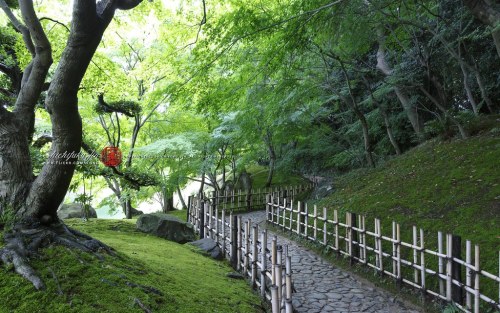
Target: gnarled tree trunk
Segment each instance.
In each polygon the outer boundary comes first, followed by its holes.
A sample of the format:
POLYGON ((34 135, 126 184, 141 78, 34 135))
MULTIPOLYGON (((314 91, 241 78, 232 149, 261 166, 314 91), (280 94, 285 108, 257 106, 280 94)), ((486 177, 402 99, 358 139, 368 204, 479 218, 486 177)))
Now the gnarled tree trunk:
POLYGON ((80 83, 105 30, 112 18, 116 9, 127 9, 135 7, 142 0, 103 0, 99 2, 84 0, 74 0, 72 24, 68 41, 52 78, 45 102, 46 107, 51 117, 53 142, 50 153, 51 157, 45 164, 37 177, 33 175, 29 152, 29 141, 34 128, 35 106, 43 89, 48 70, 52 62, 51 47, 37 16, 31 0, 19 1, 19 5, 24 24, 17 19, 4 0, 0 0, 0 6, 11 22, 23 36, 24 42, 33 59, 24 71, 21 88, 13 110, 9 111, 0 106, 0 213, 10 209, 14 217, 11 230, 4 234, 5 247, 0 250, 0 259, 3 263, 12 264, 17 272, 32 282, 37 289, 44 289, 44 284, 27 262, 28 258, 36 253, 39 248, 54 242, 70 247, 92 252, 102 249, 111 252, 109 248, 95 239, 66 227, 57 217, 57 210, 67 191, 75 169, 82 141, 82 125, 78 110, 78 102, 77 95, 80 83))

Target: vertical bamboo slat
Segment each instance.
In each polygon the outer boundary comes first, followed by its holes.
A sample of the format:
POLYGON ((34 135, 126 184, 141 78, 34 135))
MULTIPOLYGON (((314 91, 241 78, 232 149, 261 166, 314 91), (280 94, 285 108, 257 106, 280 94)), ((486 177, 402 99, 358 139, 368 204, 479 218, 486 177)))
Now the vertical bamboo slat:
POLYGON ((425 249, 424 230, 420 228, 420 255, 421 275, 421 289, 424 293, 426 289, 426 276, 425 257, 425 249))
POLYGON ((313 236, 315 242, 317 239, 317 222, 318 216, 317 211, 317 207, 318 206, 314 205, 313 212, 314 216, 313 217, 313 236))
POLYGON ((258 246, 257 248, 258 240, 258 226, 254 225, 252 229, 253 232, 252 237, 253 240, 252 245, 252 262, 251 266, 252 270, 251 278, 252 280, 252 287, 255 287, 257 279, 257 270, 258 250, 258 246))
MULTIPOLYGON (((414 224, 412 228, 413 242, 413 249, 412 247, 413 253, 413 263, 414 265, 418 265, 418 258, 417 245, 418 241, 417 234, 417 228, 414 224)), ((417 285, 418 284, 419 276, 419 272, 417 268, 418 267, 414 267, 414 281, 417 285)))
POLYGON ((474 293, 475 291, 474 298, 475 296, 474 305, 474 313, 480 313, 480 255, 479 246, 475 244, 475 260, 474 265, 475 265, 474 286, 474 293))
MULTIPOLYGON (((471 274, 472 270, 469 266, 473 265, 472 264, 471 247, 471 243, 468 239, 466 242, 466 286, 472 288, 472 276, 471 274)), ((472 305, 472 299, 471 294, 470 292, 466 290, 466 308, 470 310, 472 305)))
POLYGON ((266 286, 266 282, 267 260, 267 256, 266 252, 267 246, 267 229, 264 229, 262 233, 261 234, 261 248, 262 246, 261 259, 260 278, 261 288, 260 293, 262 298, 265 298, 266 286))
POLYGON ((325 208, 323 208, 323 241, 323 245, 326 246, 327 246, 327 233, 328 235, 327 228, 327 209, 325 208))
POLYGON ((451 234, 446 234, 446 300, 451 303, 452 297, 452 238, 451 234))
POLYGON ((445 296, 446 296, 445 291, 445 285, 444 281, 441 277, 440 275, 444 274, 444 261, 442 256, 444 251, 443 246, 443 239, 442 232, 438 231, 438 255, 439 253, 438 260, 438 269, 439 291, 440 295, 445 296))

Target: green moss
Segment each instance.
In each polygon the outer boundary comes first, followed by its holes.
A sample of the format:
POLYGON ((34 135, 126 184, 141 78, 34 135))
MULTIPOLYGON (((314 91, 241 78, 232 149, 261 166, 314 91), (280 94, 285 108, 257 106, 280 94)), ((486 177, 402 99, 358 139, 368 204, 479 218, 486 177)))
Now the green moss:
POLYGON ((189 313, 204 312, 257 312, 261 300, 250 288, 245 281, 231 280, 225 276, 231 269, 224 263, 214 261, 198 254, 189 245, 181 245, 135 231, 134 221, 92 219, 87 222, 76 220, 67 220, 68 225, 85 232, 115 248, 119 257, 106 256, 103 262, 90 255, 61 247, 52 247, 44 250, 39 258, 31 261, 33 265, 40 274, 47 286, 47 291, 35 291, 32 285, 18 275, 7 269, 0 269, 0 312, 144 312, 137 304, 137 300, 155 312, 184 312, 189 313))
MULTIPOLYGON (((272 183, 272 187, 281 186, 294 186, 302 184, 308 184, 311 182, 299 175, 278 170, 274 172, 272 183)), ((255 165, 249 165, 246 169, 251 176, 252 181, 254 189, 264 188, 267 181, 268 172, 268 168, 263 166, 255 165)))

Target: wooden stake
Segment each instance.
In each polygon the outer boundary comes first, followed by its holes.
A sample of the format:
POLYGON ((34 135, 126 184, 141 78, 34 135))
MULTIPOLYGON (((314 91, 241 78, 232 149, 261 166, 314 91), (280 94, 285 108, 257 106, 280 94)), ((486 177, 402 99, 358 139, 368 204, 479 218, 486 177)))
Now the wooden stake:
POLYGON ((266 287, 266 283, 267 261, 267 256, 266 252, 267 246, 267 229, 264 229, 262 233, 261 234, 261 245, 262 249, 261 256, 261 263, 260 274, 261 272, 260 280, 261 286, 260 293, 262 298, 265 298, 266 287))

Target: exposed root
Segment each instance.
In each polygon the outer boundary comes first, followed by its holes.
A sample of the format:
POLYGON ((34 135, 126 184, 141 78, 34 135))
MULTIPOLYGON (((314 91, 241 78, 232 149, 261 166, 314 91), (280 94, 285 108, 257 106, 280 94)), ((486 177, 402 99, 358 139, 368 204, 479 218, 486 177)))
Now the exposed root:
POLYGON ((99 241, 87 235, 68 227, 62 223, 59 222, 51 225, 43 225, 39 223, 25 224, 17 224, 11 231, 4 233, 5 246, 0 251, 0 260, 7 266, 12 266, 16 272, 32 283, 37 290, 45 289, 45 285, 33 268, 29 264, 29 259, 38 256, 38 250, 54 243, 70 248, 79 250, 91 253, 101 260, 103 260, 103 256, 99 252, 105 252, 112 255, 116 255, 110 247, 99 241))

